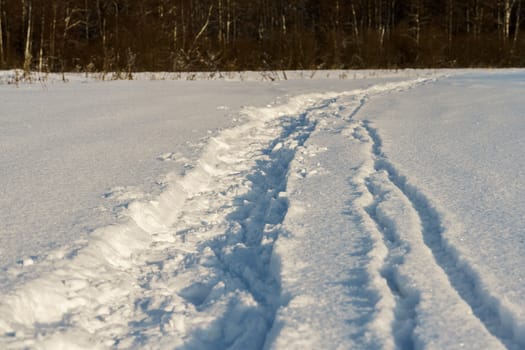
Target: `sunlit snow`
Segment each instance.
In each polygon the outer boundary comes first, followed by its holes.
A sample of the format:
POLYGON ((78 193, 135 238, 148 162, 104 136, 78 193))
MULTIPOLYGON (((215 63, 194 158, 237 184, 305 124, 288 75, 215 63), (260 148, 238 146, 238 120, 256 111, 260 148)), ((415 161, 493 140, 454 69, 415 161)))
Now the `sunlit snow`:
MULTIPOLYGON (((524 70, 460 71, 339 72, 308 79, 301 73, 287 73, 287 79, 257 79, 256 72, 227 79, 184 81, 139 79, 135 81, 103 82, 79 78, 69 81, 0 86, 0 347, 11 349, 130 349, 520 349, 525 347, 525 172, 524 70)), ((10 72, 5 72, 1 81, 8 81, 10 72)))

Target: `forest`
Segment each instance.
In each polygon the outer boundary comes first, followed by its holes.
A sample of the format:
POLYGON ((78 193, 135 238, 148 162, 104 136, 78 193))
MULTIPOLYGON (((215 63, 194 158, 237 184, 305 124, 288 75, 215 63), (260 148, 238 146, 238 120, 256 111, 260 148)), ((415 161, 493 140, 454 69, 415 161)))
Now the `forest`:
POLYGON ((495 67, 524 66, 525 41, 520 32, 525 10, 521 0, 307 0, 15 0, 0 0, 0 69, 16 68, 46 72, 77 71, 81 72, 261 70, 433 67, 495 67))

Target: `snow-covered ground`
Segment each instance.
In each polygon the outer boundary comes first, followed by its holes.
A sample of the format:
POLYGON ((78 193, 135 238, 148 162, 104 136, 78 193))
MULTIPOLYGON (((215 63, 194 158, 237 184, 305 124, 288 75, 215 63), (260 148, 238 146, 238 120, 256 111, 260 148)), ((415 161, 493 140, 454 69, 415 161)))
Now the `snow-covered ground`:
MULTIPOLYGON (((44 84, 20 85, 0 85, 0 267, 23 259, 37 259, 50 248, 84 237, 85 233, 114 222, 114 213, 120 211, 130 200, 157 195, 165 185, 164 175, 175 172, 183 172, 186 164, 190 164, 196 160, 207 138, 217 133, 219 129, 233 126, 239 123, 239 111, 244 105, 261 106, 286 100, 289 94, 298 94, 321 89, 343 91, 348 87, 367 86, 378 80, 369 72, 370 79, 347 80, 298 80, 278 83, 256 82, 257 75, 245 75, 244 82, 202 81, 169 81, 150 80, 82 83, 83 75, 70 76, 68 85, 59 82, 57 77, 44 84)), ((5 73, 5 82, 13 75, 5 73)), ((402 79, 398 76, 390 74, 391 79, 402 79)))
POLYGON ((351 349, 525 349, 525 162, 524 71, 509 71, 377 72, 326 79, 271 79, 192 81, 81 82, 0 86, 0 347, 11 349, 129 349, 351 349))

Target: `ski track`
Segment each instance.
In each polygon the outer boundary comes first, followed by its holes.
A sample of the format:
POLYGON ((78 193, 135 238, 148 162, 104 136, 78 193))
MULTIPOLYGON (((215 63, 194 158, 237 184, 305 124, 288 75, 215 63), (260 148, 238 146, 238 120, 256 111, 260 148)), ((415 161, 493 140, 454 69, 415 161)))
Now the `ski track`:
POLYGON ((402 251, 404 255, 408 249, 403 243, 395 232, 382 224, 381 220, 376 214, 378 206, 384 199, 381 193, 369 183, 369 178, 366 178, 367 188, 370 193, 376 199, 364 209, 375 223, 377 228, 382 235, 389 252, 380 271, 381 275, 385 280, 390 291, 396 297, 396 304, 394 310, 395 318, 392 325, 395 342, 399 348, 409 350, 414 348, 414 333, 416 313, 416 306, 418 302, 418 297, 407 295, 400 284, 396 266, 404 264, 404 259, 403 255, 393 253, 394 250, 402 251))
POLYGON ((411 251, 417 243, 409 241, 399 220, 405 220, 414 227, 421 226, 419 233, 434 260, 427 263, 440 266, 453 287, 488 331, 511 350, 525 347, 514 332, 512 312, 501 313, 498 301, 478 285, 479 278, 444 241, 442 217, 426 197, 403 177, 382 152, 381 138, 369 122, 355 119, 370 98, 377 94, 406 90, 433 80, 420 79, 403 82, 383 84, 341 94, 324 94, 301 96, 291 99, 287 105, 263 108, 246 108, 243 113, 244 123, 211 138, 199 161, 183 177, 175 176, 156 200, 131 202, 125 210, 128 217, 118 224, 95 231, 89 241, 58 249, 47 256, 10 268, 2 285, 3 299, 0 303, 0 344, 11 349, 38 348, 103 348, 258 349, 271 346, 269 336, 277 326, 275 322, 277 311, 288 306, 280 281, 279 258, 272 249, 279 237, 287 234, 282 225, 288 211, 287 184, 292 161, 314 132, 325 111, 334 114, 352 130, 347 136, 369 147, 368 161, 347 181, 360 197, 349 202, 350 210, 364 221, 362 226, 376 242, 374 248, 361 250, 368 255, 367 279, 380 296, 368 300, 386 304, 377 308, 374 318, 364 318, 377 333, 383 348, 415 349, 424 345, 417 332, 421 292, 411 282, 402 266, 409 264, 411 251), (390 215, 393 204, 403 207, 407 216, 398 220, 390 215), (384 320, 391 322, 391 335, 379 335, 384 320), (345 107, 357 101, 348 114, 341 115, 345 107))
POLYGON ((422 192, 408 182, 407 178, 401 175, 382 152, 382 141, 377 131, 366 120, 363 124, 373 142, 373 152, 376 160, 375 165, 376 171, 385 171, 392 184, 398 188, 410 202, 418 214, 422 224, 422 234, 425 243, 432 252, 436 262, 446 274, 451 284, 465 302, 469 305, 473 312, 491 334, 501 341, 508 349, 521 349, 525 347, 525 343, 518 338, 514 331, 519 326, 512 323, 513 318, 505 315, 510 312, 501 310, 498 300, 487 291, 479 286, 480 277, 474 270, 458 257, 455 248, 448 245, 443 237, 445 230, 441 221, 441 216, 438 211, 423 194, 422 192))
POLYGON ((351 137, 363 144, 368 145, 368 162, 363 164, 349 180, 350 184, 362 193, 357 205, 353 209, 364 223, 364 230, 369 232, 372 237, 376 242, 376 247, 370 251, 368 255, 374 257, 376 261, 372 258, 370 264, 377 267, 378 271, 370 271, 369 275, 373 276, 377 273, 384 281, 384 288, 376 281, 376 288, 381 291, 379 300, 385 300, 387 306, 377 313, 376 318, 390 320, 393 341, 383 340, 382 348, 415 349, 414 330, 416 323, 416 307, 419 301, 419 297, 416 291, 408 289, 404 286, 406 282, 400 274, 397 267, 404 264, 405 256, 411 249, 401 238, 396 230, 396 223, 385 215, 380 215, 380 207, 390 194, 381 187, 374 183, 373 179, 381 172, 377 167, 377 157, 375 153, 375 143, 368 130, 364 121, 353 120, 369 99, 367 95, 360 98, 358 106, 347 116, 343 118, 351 123, 352 133, 347 132, 351 137), (368 218, 372 222, 367 222, 368 218))

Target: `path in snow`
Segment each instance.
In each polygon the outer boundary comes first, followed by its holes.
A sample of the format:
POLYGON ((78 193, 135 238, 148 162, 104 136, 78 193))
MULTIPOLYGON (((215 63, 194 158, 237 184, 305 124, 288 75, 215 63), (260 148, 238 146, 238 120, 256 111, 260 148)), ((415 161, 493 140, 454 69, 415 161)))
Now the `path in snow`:
POLYGON ((312 173, 313 177, 290 182, 289 197, 291 202, 290 213, 285 221, 285 228, 296 236, 292 239, 283 237, 278 239, 276 251, 287 257, 288 264, 283 263, 282 282, 283 294, 291 293, 290 300, 278 313, 278 320, 283 326, 275 336, 277 347, 284 348, 319 347, 338 348, 394 348, 409 349, 422 347, 440 349, 465 348, 503 348, 502 341, 511 349, 520 346, 505 334, 492 327, 499 322, 495 315, 478 316, 482 306, 476 304, 468 294, 480 292, 458 286, 459 273, 468 281, 472 280, 466 268, 440 269, 443 256, 439 256, 441 221, 424 196, 404 179, 381 152, 381 142, 377 132, 365 121, 351 119, 368 98, 366 92, 363 97, 339 98, 332 112, 322 116, 323 128, 318 128, 304 147, 324 150, 321 155, 307 161, 299 161, 300 174, 312 173), (320 163, 326 176, 317 176, 320 163), (345 206, 341 198, 345 198, 349 204, 345 206), (342 268, 339 264, 348 265, 348 269, 342 268), (438 265, 433 254, 438 256, 438 265))
POLYGON ((424 195, 399 173, 382 152, 381 137, 361 112, 364 105, 379 94, 400 93, 431 80, 423 79, 378 85, 340 94, 317 94, 298 96, 282 106, 244 109, 243 123, 212 137, 196 165, 184 175, 172 175, 165 190, 153 201, 133 201, 126 210, 128 221, 96 230, 87 241, 54 251, 43 261, 31 267, 12 266, 8 273, 19 282, 6 290, 0 303, 0 344, 9 348, 159 348, 211 349, 308 348, 383 348, 387 349, 518 348, 522 345, 512 329, 501 320, 493 302, 476 285, 475 271, 458 263, 458 258, 440 237, 447 223, 424 195))
MULTIPOLYGON (((390 183, 394 185, 411 204, 419 218, 423 240, 426 245, 431 251, 437 263, 446 274, 448 279, 457 292, 470 307, 472 311, 490 333, 496 337, 510 349, 518 349, 524 347, 525 343, 519 339, 519 334, 515 334, 516 325, 506 320, 504 314, 500 314, 497 299, 490 295, 490 291, 481 290, 478 284, 479 278, 477 273, 459 259, 454 248, 445 242, 442 236, 444 229, 440 213, 430 203, 428 199, 415 187, 409 183, 405 177, 401 176, 398 172, 383 154, 381 148, 381 140, 376 130, 366 123, 365 127, 374 143, 374 152, 376 159, 375 166, 376 170, 384 172, 388 177, 390 183)), ((381 226, 381 219, 374 220, 381 226)), ((371 186, 370 191, 374 193, 375 189, 371 186)), ((371 212, 373 217, 377 207, 371 212)))

